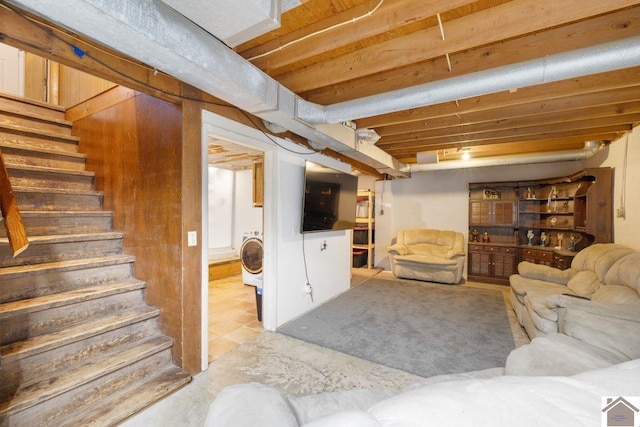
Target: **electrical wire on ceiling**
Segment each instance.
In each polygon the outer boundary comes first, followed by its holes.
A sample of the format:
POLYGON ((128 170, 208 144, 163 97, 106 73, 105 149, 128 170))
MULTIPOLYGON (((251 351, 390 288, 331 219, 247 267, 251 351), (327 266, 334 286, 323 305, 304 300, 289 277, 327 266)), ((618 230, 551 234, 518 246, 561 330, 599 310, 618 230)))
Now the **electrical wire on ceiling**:
POLYGON ((380 1, 373 9, 362 15, 351 19, 317 31, 297 39, 291 41, 271 50, 247 59, 248 61, 252 61, 269 55, 277 51, 279 51, 290 46, 315 36, 332 30, 346 25, 354 23, 362 19, 369 17, 378 10, 381 5, 383 4, 384 0, 380 0, 380 1))

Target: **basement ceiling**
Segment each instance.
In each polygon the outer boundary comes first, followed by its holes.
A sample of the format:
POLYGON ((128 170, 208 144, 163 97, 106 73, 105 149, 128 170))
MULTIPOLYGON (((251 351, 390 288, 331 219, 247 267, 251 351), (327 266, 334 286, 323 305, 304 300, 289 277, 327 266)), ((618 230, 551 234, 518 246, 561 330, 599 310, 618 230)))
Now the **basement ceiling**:
POLYGON ((365 0, 240 0, 236 2, 176 0, 135 2, 106 2, 99 0, 68 0, 52 3, 29 0, 8 0, 55 23, 131 57, 155 70, 171 75, 278 126, 270 128, 276 133, 284 129, 301 137, 297 141, 311 140, 340 154, 342 159, 400 177, 419 159, 458 160, 465 152, 477 160, 508 156, 549 161, 548 153, 558 153, 555 159, 567 159, 566 155, 594 145, 591 141, 613 142, 640 122, 640 1, 618 0, 567 0, 559 1, 519 0, 365 0), (259 2, 267 16, 250 16, 229 34, 217 34, 221 18, 259 2), (364 131, 374 131, 380 138, 369 148, 337 121, 364 131), (540 78, 527 79, 529 68, 522 72, 525 61, 537 61, 540 78), (475 75, 491 72, 492 84, 473 84, 475 75), (597 58, 580 66, 574 58, 597 58), (446 85, 446 97, 432 88, 446 85), (354 105, 366 105, 357 112, 346 111, 354 105), (602 43, 617 46, 603 53, 602 43), (408 92, 411 106, 401 106, 408 92), (242 32, 242 43, 233 31, 242 32))
MULTIPOLYGON (((402 0, 309 0, 282 14, 279 28, 234 47, 236 52, 305 100, 324 105, 332 104, 590 46, 640 35, 640 2, 613 0, 576 0, 554 1, 525 0, 503 1, 436 0, 428 1, 402 0)), ((544 84, 355 120, 357 128, 371 128, 381 137, 375 145, 404 163, 416 163, 418 152, 436 152, 440 160, 459 159, 465 150, 475 158, 581 149, 588 140, 613 141, 640 123, 640 66, 544 84)))

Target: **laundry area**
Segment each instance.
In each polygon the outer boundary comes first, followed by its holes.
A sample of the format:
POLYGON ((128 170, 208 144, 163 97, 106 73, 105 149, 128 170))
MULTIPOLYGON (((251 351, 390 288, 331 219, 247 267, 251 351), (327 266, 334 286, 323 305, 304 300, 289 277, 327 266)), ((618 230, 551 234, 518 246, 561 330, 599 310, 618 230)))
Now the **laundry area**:
POLYGON ((209 136, 208 150, 209 154, 208 183, 208 221, 209 329, 208 334, 209 362, 262 332, 263 246, 262 171, 263 153, 248 147, 209 136))

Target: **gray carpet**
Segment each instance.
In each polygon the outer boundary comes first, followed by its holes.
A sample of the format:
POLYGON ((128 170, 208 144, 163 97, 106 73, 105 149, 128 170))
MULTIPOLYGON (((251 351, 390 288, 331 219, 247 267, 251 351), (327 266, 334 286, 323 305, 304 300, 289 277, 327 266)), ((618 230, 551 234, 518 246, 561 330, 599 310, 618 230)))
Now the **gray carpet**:
POLYGON ((375 277, 350 290, 301 317, 282 326, 278 331, 283 334, 367 360, 425 377, 504 366, 507 355, 515 347, 502 294, 498 291, 414 281, 386 279, 375 277))

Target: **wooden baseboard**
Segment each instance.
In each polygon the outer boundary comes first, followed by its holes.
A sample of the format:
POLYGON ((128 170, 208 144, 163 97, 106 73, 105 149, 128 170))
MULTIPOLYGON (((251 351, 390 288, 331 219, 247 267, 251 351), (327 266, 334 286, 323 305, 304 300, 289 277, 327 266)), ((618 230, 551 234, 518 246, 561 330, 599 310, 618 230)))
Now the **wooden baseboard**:
POLYGON ((241 264, 239 258, 235 258, 233 259, 216 262, 211 262, 208 267, 208 279, 209 281, 223 278, 239 274, 241 274, 242 270, 241 264))

